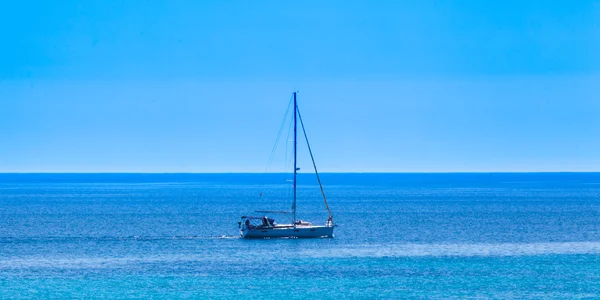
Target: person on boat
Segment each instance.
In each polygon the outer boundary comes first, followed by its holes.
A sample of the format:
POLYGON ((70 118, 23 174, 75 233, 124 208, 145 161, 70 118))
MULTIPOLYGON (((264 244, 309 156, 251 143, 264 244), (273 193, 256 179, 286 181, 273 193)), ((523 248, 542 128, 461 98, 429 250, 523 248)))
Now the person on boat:
POLYGON ((250 230, 254 228, 253 224, 252 226, 251 224, 249 220, 250 219, 246 219, 245 223, 248 229, 250 229, 250 230))

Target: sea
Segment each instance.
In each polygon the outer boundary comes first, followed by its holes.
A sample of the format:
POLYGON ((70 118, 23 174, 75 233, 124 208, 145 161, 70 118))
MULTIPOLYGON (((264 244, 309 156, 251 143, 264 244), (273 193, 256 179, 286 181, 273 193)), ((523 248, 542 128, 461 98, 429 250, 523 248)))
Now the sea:
MULTIPOLYGON (((260 215, 255 210, 290 210, 292 202, 290 174, 8 174, 0 174, 0 299, 58 298, 113 299, 404 299, 541 299, 600 298, 600 173, 326 173, 320 175, 336 227, 334 238, 249 240, 240 238, 238 224, 241 216, 260 215)), ((329 216, 313 174, 300 174, 298 178, 298 218, 323 225, 329 216)), ((290 214, 271 214, 281 224, 289 221, 290 214)))

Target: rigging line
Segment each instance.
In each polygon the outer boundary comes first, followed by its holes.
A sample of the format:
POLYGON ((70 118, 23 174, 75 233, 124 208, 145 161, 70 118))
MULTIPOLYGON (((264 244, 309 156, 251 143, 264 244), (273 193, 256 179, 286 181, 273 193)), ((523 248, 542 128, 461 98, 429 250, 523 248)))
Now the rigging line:
POLYGON ((266 178, 267 173, 272 164, 277 148, 278 147, 280 138, 286 123, 286 119, 287 119, 289 114, 290 108, 292 102, 292 98, 290 98, 286 111, 280 125, 277 136, 275 142, 273 146, 263 173, 263 184, 261 188, 260 189, 260 196, 262 197, 265 186, 267 181, 266 178))
POLYGON ((302 119, 300 112, 298 108, 296 108, 302 129, 306 142, 312 162, 315 172, 319 185, 323 198, 324 202, 330 218, 332 217, 332 215, 327 202, 325 193, 319 176, 315 161, 312 152, 308 139, 302 119))
POLYGON ((278 146, 281 135, 283 131, 284 126, 288 117, 292 100, 291 97, 287 107, 286 112, 283 118, 279 128, 275 143, 274 144, 265 169, 265 173, 267 172, 273 161, 276 150, 278 146))
POLYGON ((287 136, 285 141, 286 149, 286 150, 284 158, 284 172, 290 168, 291 168, 293 161, 293 156, 289 154, 289 149, 290 135, 292 131, 293 125, 293 121, 291 117, 288 123, 288 124, 287 136))

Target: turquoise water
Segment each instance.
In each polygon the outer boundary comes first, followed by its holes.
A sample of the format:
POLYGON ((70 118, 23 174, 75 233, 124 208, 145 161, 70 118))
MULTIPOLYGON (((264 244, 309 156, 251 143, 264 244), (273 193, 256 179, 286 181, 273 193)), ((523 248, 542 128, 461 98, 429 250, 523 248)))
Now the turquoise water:
MULTIPOLYGON (((0 174, 0 298, 229 298, 249 296, 273 299, 296 298, 340 299, 379 298, 600 298, 600 173, 516 174, 324 174, 323 179, 337 226, 334 239, 290 239, 246 240, 237 238, 237 223, 241 215, 251 214, 254 209, 288 209, 290 189, 284 174, 255 175, 251 174, 0 174)), ((327 215, 312 177, 302 174, 300 178, 298 210, 301 219, 324 223, 327 215)))

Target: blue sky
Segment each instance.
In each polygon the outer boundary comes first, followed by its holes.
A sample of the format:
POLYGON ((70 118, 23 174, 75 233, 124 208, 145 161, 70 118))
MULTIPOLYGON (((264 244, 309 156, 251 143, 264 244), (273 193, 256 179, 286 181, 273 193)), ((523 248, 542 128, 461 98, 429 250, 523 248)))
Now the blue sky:
MULTIPOLYGON (((600 2, 594 1, 62 1, 14 1, 4 4, 0 14, 0 172, 263 172, 291 92, 296 90, 318 165, 323 171, 386 172, 515 171, 600 171, 600 2)), ((308 162, 303 154, 300 165, 308 170, 308 162)))

